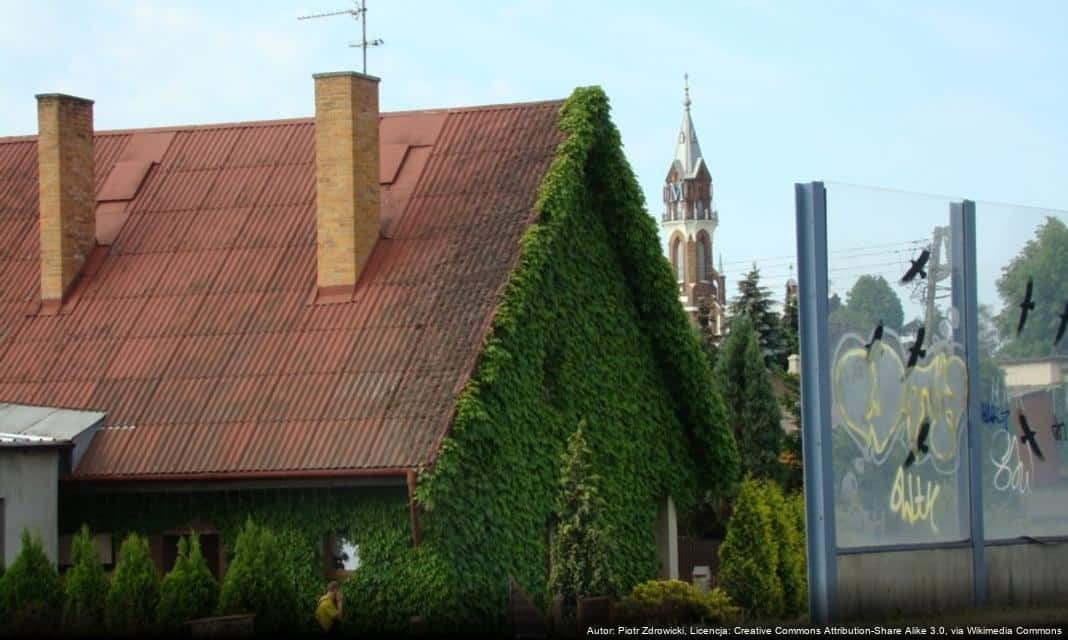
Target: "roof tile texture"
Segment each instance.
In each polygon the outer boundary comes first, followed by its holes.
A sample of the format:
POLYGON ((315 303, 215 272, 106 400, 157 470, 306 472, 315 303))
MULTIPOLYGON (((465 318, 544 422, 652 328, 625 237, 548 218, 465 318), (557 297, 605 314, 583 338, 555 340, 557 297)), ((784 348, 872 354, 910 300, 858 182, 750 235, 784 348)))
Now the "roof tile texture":
POLYGON ((503 287, 516 260, 520 235, 533 220, 537 189, 562 136, 556 126, 559 102, 382 115, 380 133, 388 184, 381 185, 382 229, 352 303, 313 306, 316 264, 314 123, 300 120, 170 129, 159 133, 105 132, 95 134, 97 194, 120 158, 163 152, 128 205, 129 214, 98 272, 85 278, 58 317, 35 315, 39 284, 36 144, 33 138, 0 139, 0 401, 107 411, 108 427, 100 430, 74 475, 86 478, 158 478, 247 473, 411 468, 431 461, 451 419, 454 400, 473 369, 503 287))

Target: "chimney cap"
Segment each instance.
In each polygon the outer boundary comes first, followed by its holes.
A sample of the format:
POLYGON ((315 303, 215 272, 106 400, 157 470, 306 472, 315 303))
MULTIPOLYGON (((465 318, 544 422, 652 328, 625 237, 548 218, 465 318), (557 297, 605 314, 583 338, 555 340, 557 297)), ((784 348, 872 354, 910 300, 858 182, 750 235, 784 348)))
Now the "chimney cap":
POLYGON ((374 82, 380 82, 380 78, 366 74, 353 71, 338 71, 336 72, 326 72, 313 74, 313 78, 317 80, 322 78, 339 77, 353 77, 374 82))
POLYGON ((62 93, 43 93, 41 94, 36 94, 35 97, 38 101, 43 101, 54 100, 79 102, 89 104, 94 104, 93 100, 62 93))

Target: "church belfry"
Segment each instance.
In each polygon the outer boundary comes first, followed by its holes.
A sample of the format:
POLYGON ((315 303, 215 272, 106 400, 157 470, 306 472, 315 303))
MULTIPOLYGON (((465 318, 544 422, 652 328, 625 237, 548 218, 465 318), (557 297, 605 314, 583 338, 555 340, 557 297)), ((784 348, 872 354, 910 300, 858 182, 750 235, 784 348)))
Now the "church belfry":
POLYGON ((708 324, 716 336, 724 333, 725 292, 725 277, 714 268, 713 255, 713 237, 718 224, 718 213, 714 206, 712 179, 702 154, 690 112, 691 102, 687 79, 683 99, 684 112, 673 159, 667 174, 663 191, 664 209, 661 225, 667 239, 668 257, 679 286, 679 295, 685 309, 695 323, 708 324))

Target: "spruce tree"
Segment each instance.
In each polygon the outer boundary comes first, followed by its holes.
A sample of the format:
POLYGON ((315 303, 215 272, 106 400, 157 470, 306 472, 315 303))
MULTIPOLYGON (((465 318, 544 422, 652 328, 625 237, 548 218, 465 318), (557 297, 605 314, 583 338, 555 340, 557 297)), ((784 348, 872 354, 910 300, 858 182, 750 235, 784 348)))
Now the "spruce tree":
POLYGON ((255 625, 258 633, 274 633, 291 630, 297 617, 295 589, 283 560, 283 549, 280 541, 274 533, 248 519, 235 543, 235 553, 233 561, 229 566, 220 591, 218 610, 223 615, 230 614, 251 613, 256 615, 255 625))
POLYGON ((729 312, 732 317, 745 316, 749 318, 759 337, 759 344, 763 360, 766 365, 778 364, 784 350, 779 317, 772 309, 773 304, 769 290, 760 284, 760 274, 755 262, 752 268, 743 280, 738 283, 739 292, 730 305, 729 312))
POLYGON ((568 437, 567 446, 563 456, 557 508, 557 528, 551 551, 551 568, 548 585, 552 597, 561 597, 570 612, 580 597, 615 594, 615 581, 610 573, 609 557, 610 534, 602 522, 604 504, 597 488, 599 477, 592 473, 589 460, 591 453, 585 438, 586 421, 581 421, 575 431, 568 437))
POLYGON ((43 633, 54 629, 62 606, 63 596, 62 586, 54 566, 45 553, 39 536, 31 536, 28 530, 24 529, 21 535, 21 551, 0 579, 0 612, 4 613, 4 618, 0 620, 0 629, 8 629, 22 633, 43 633))
POLYGON ((184 621, 211 615, 217 603, 219 587, 201 552, 198 534, 193 533, 188 537, 182 537, 178 544, 178 556, 174 567, 163 579, 160 589, 159 620, 164 627, 173 629, 179 627, 184 621))
POLYGON ((782 582, 778 572, 779 562, 779 547, 774 536, 773 515, 765 497, 766 490, 761 481, 748 477, 741 485, 727 529, 727 533, 718 551, 720 560, 719 581, 732 600, 758 618, 781 616, 784 610, 784 598, 782 582))
POLYGON ((780 324, 781 333, 783 337, 783 356, 779 364, 785 368, 788 364, 787 358, 790 354, 800 354, 799 337, 799 311, 797 295, 787 295, 784 304, 780 324))
POLYGON ((795 516, 794 507, 785 497, 778 483, 763 481, 764 498, 772 517, 773 536, 779 546, 777 571, 783 591, 783 613, 789 616, 799 615, 807 606, 807 587, 805 569, 805 554, 804 537, 800 535, 795 516))
POLYGON ((94 545, 87 525, 83 525, 71 541, 71 558, 72 566, 67 572, 65 578, 65 600, 63 612, 63 626, 65 630, 79 632, 97 632, 104 623, 105 600, 108 584, 99 555, 94 545))
POLYGON ((144 634, 153 628, 156 618, 156 609, 159 599, 159 580, 156 567, 151 557, 147 538, 131 532, 120 545, 118 562, 107 593, 105 612, 107 626, 112 631, 118 633, 144 634))
POLYGON ((756 333, 748 317, 740 316, 732 319, 730 330, 721 347, 715 370, 716 381, 727 408, 727 417, 736 441, 743 473, 777 480, 781 479, 781 465, 779 460, 783 439, 780 407, 773 393, 770 373, 764 366, 756 333))

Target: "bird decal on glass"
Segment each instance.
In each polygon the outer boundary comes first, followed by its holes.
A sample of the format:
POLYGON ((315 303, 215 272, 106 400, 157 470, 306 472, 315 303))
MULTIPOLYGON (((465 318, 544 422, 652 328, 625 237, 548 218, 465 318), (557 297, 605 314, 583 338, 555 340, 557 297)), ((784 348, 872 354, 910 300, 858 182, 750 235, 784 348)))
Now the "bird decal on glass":
POLYGON ((870 357, 872 348, 877 342, 881 342, 883 338, 884 326, 883 320, 881 318, 875 327, 870 340, 867 344, 864 345, 868 356, 870 357))
POLYGON ((1019 414, 1019 422, 1022 433, 1021 438, 1021 442, 1028 444, 1034 455, 1040 460, 1045 460, 1036 440, 1036 432, 1031 429, 1025 415, 1021 411, 1019 414))
POLYGON ((1024 300, 1019 304, 1021 311, 1017 331, 1017 336, 1020 335, 1026 323, 1029 312, 1034 310, 1035 304, 1032 299, 1033 291, 1033 279, 1029 277, 1026 287, 1024 300))
POLYGON ((1058 345, 1062 339, 1066 331, 1066 327, 1068 327, 1068 301, 1066 301, 1062 312, 1058 316, 1060 320, 1059 326, 1055 338, 1054 344, 1058 345))
POLYGON ((917 453, 924 454, 929 451, 929 447, 927 443, 931 425, 929 419, 925 419, 921 424, 917 440, 917 446, 915 451, 910 450, 908 456, 903 464, 903 468, 909 468, 914 464, 918 456, 917 453))
POLYGON ((926 356, 926 350, 922 348, 925 337, 925 326, 919 326, 915 340, 908 350, 908 360, 903 378, 908 375, 910 371, 914 368, 920 359, 926 356))
POLYGON ((930 251, 925 247, 917 259, 910 259, 911 266, 901 279, 901 284, 906 284, 912 281, 918 275, 922 278, 926 279, 927 273, 924 269, 930 257, 930 251))

